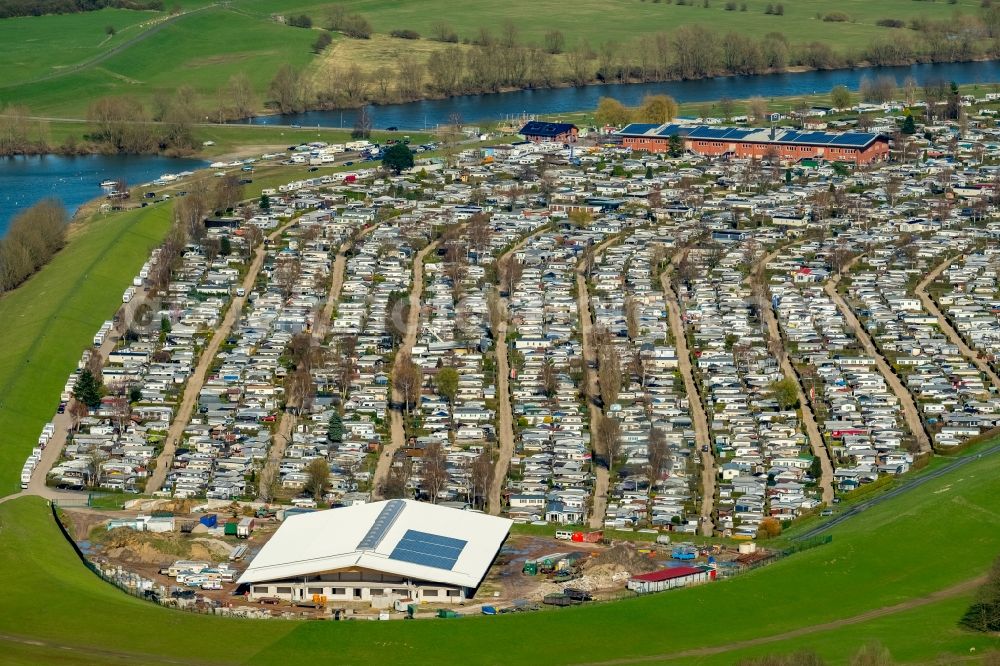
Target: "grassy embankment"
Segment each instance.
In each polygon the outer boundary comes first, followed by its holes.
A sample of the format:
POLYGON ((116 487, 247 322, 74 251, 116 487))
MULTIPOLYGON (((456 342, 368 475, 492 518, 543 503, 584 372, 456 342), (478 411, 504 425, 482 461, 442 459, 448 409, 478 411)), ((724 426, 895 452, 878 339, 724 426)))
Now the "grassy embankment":
POLYGON ((17 490, 19 470, 45 423, 52 418, 64 383, 102 322, 112 316, 121 304, 121 293, 126 289, 153 247, 161 241, 169 227, 171 216, 169 205, 160 205, 127 213, 110 215, 98 214, 72 230, 69 244, 43 269, 22 286, 0 298, 0 431, 3 435, 0 445, 0 495, 17 490))
POLYGON ((128 597, 99 581, 78 565, 38 499, 20 499, 0 506, 0 578, 9 581, 6 594, 0 597, 0 635, 11 634, 43 642, 42 646, 19 645, 12 653, 38 659, 46 654, 46 642, 71 646, 84 664, 97 649, 152 654, 209 663, 277 664, 300 659, 362 664, 403 655, 408 664, 439 663, 444 653, 459 654, 469 663, 566 663, 658 655, 715 647, 722 653, 686 656, 682 663, 733 663, 735 653, 779 652, 811 647, 830 659, 842 661, 862 643, 877 638, 901 658, 926 661, 942 653, 957 656, 1000 646, 998 638, 964 633, 955 626, 971 595, 965 590, 923 603, 919 599, 981 576, 998 551, 995 535, 1000 523, 994 499, 1000 456, 985 458, 871 509, 832 530, 834 541, 729 581, 621 602, 517 616, 390 623, 294 623, 227 620, 167 611, 128 597), (822 626, 912 600, 919 601, 857 624, 822 626), (777 636, 797 629, 804 633, 761 645, 744 646, 741 641, 777 636))
MULTIPOLYGON (((558 0, 500 3, 478 0, 458 5, 442 0, 399 2, 384 0, 351 0, 341 4, 364 15, 377 31, 372 40, 350 40, 336 36, 333 47, 320 57, 310 52, 318 31, 281 25, 271 15, 309 14, 317 27, 326 23, 330 3, 317 0, 248 0, 237 5, 209 5, 208 0, 185 0, 184 10, 206 9, 182 15, 158 28, 154 23, 168 19, 168 14, 111 10, 62 16, 27 17, 0 21, 0 68, 13 74, 0 87, 0 104, 15 102, 27 106, 37 115, 80 118, 92 100, 111 94, 127 94, 149 103, 157 90, 172 90, 184 84, 194 89, 206 109, 215 108, 218 90, 235 73, 246 73, 263 104, 269 81, 284 62, 303 68, 310 80, 325 71, 331 61, 340 67, 355 64, 368 71, 385 64, 394 68, 400 57, 410 56, 420 63, 447 45, 427 39, 443 16, 461 39, 475 39, 482 26, 497 32, 507 19, 519 28, 521 42, 541 45, 546 31, 557 28, 565 35, 568 48, 586 42, 595 48, 608 41, 622 45, 644 34, 673 30, 685 24, 700 24, 720 32, 735 31, 758 39, 774 31, 783 33, 793 47, 819 40, 826 42, 837 52, 857 52, 876 39, 910 31, 876 26, 879 19, 948 19, 957 11, 972 14, 979 12, 979 0, 957 0, 956 4, 885 0, 875 3, 858 0, 844 0, 834 8, 824 0, 784 2, 784 16, 765 15, 766 0, 746 0, 747 11, 727 11, 722 0, 684 4, 619 0, 577 2, 570 13, 558 0), (425 39, 404 41, 386 36, 392 29, 416 29, 425 39), (833 10, 847 14, 849 22, 826 22, 817 17, 833 10), (103 29, 112 24, 120 31, 109 40, 103 29), (98 61, 116 47, 125 47, 98 61), (545 22, 531 19, 545 15, 545 22)), ((563 55, 554 64, 562 66, 563 55)))

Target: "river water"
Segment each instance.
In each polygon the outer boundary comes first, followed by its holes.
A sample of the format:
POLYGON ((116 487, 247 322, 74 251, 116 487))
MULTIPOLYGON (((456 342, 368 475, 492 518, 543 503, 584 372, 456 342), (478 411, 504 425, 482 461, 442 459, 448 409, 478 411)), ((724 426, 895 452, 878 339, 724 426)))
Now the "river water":
MULTIPOLYGON (((417 130, 447 123, 453 113, 458 112, 465 122, 497 121, 522 114, 558 114, 595 108, 600 97, 614 97, 627 106, 636 106, 646 94, 666 93, 681 102, 713 101, 726 97, 737 99, 761 96, 766 98, 827 92, 840 84, 856 91, 863 76, 891 75, 901 84, 907 76, 912 76, 920 83, 936 80, 954 81, 961 84, 1000 82, 1000 61, 927 64, 897 67, 886 67, 729 77, 655 83, 600 85, 475 95, 370 107, 374 127, 382 129, 393 126, 403 129, 417 130)), ((252 123, 332 127, 352 127, 357 110, 333 110, 254 118, 252 123)))
MULTIPOLYGON (((839 84, 857 90, 863 76, 891 75, 900 83, 911 74, 920 83, 933 80, 954 81, 961 84, 1000 82, 1000 61, 986 61, 759 75, 657 83, 609 85, 522 91, 451 98, 372 107, 371 111, 376 129, 394 126, 402 129, 417 130, 447 123, 452 113, 459 113, 465 122, 494 121, 523 114, 556 114, 595 108, 599 97, 612 96, 627 105, 636 105, 645 94, 668 93, 681 102, 711 101, 726 97, 737 99, 761 96, 765 98, 826 92, 839 84)), ((72 157, 46 156, 0 159, 0 237, 5 232, 11 218, 19 211, 48 196, 59 198, 73 211, 83 203, 101 194, 99 183, 106 179, 123 178, 130 184, 148 183, 161 175, 206 166, 202 161, 154 156, 94 156, 72 157)), ((357 110, 307 112, 301 114, 255 118, 250 123, 334 127, 351 127, 357 110)))
POLYGON ((59 198, 72 214, 80 205, 102 194, 100 184, 103 180, 124 178, 129 185, 136 185, 150 182, 165 174, 206 167, 207 163, 201 160, 171 158, 153 155, 133 156, 115 156, 93 155, 70 157, 49 155, 43 156, 0 158, 0 237, 6 232, 12 218, 20 211, 47 197, 59 198))

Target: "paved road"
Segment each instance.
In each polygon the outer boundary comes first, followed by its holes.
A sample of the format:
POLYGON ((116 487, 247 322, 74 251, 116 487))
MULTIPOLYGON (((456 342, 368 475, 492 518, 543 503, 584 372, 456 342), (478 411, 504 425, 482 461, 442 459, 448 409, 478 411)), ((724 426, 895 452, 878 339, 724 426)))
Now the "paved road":
POLYGON ((932 449, 930 441, 910 392, 903 384, 883 355, 879 352, 867 330, 862 326, 850 307, 837 291, 837 286, 843 274, 848 271, 863 255, 859 255, 850 261, 841 272, 832 277, 824 286, 825 292, 835 303, 866 352, 874 359, 879 370, 898 399, 906 422, 917 443, 919 450, 923 453, 930 453, 932 449))
POLYGON ((713 514, 717 475, 716 464, 708 420, 700 393, 694 380, 692 364, 679 302, 670 279, 671 274, 684 251, 680 251, 672 257, 668 266, 661 274, 661 285, 667 309, 670 328, 675 343, 679 369, 684 382, 695 433, 695 443, 700 455, 702 464, 702 476, 701 480, 702 498, 700 518, 702 535, 711 537, 714 532, 713 514))
MULTIPOLYGON (((180 406, 169 429, 163 450, 157 458, 156 467, 146 486, 146 494, 153 494, 161 489, 171 468, 177 445, 182 439, 184 431, 189 423, 201 389, 207 377, 207 373, 221 345, 227 337, 240 314, 248 296, 252 290, 266 254, 266 246, 262 243, 257 249, 253 260, 241 285, 245 292, 245 296, 234 296, 223 320, 213 333, 208 345, 202 352, 195 370, 187 382, 180 406)), ((266 237, 272 241, 297 220, 293 219, 281 225, 266 237)))
MULTIPOLYGON (((834 470, 826 444, 816 422, 811 403, 808 399, 787 352, 781 354, 780 363, 784 377, 795 382, 796 390, 803 422, 811 449, 813 455, 820 460, 821 468, 821 476, 818 482, 822 492, 822 501, 828 505, 832 504, 834 498, 833 481, 834 470)), ((784 341, 774 309, 768 304, 763 304, 762 311, 765 321, 769 339, 778 341, 784 348, 784 341)), ((765 256, 765 262, 770 260, 765 256)), ((752 276, 758 273, 753 271, 752 276)))
MULTIPOLYGON (((372 481, 372 498, 381 498, 381 488, 388 476, 394 454, 405 445, 405 432, 402 409, 403 396, 392 385, 390 407, 390 429, 391 439, 388 446, 382 449, 372 481)), ((437 249, 440 241, 435 241, 427 246, 415 256, 412 271, 413 276, 409 300, 408 318, 404 339, 396 354, 393 372, 404 355, 409 355, 416 342, 420 324, 421 299, 423 288, 423 262, 426 256, 437 249)))
POLYGON ((957 457, 952 461, 928 473, 906 478, 896 487, 871 499, 853 505, 848 509, 827 521, 793 538, 793 540, 798 541, 809 539, 823 533, 854 516, 876 505, 910 491, 928 482, 976 460, 993 455, 1000 451, 1000 443, 988 448, 977 454, 957 457))
POLYGON ((917 285, 915 292, 926 310, 936 317, 939 327, 952 343, 956 345, 964 356, 987 377, 994 387, 1000 389, 1000 379, 987 362, 980 358, 977 352, 971 348, 954 328, 938 307, 936 303, 929 295, 926 290, 927 286, 931 283, 954 261, 955 257, 951 257, 946 259, 937 266, 917 285))

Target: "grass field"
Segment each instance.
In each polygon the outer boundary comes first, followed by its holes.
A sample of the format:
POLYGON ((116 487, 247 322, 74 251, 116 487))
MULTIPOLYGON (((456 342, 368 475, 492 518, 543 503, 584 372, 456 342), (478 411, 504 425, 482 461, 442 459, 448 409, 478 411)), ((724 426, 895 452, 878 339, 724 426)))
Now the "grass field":
MULTIPOLYGON (((741 646, 740 642, 838 621, 954 587, 983 573, 1000 548, 995 536, 1000 526, 1000 513, 995 502, 1000 455, 975 462, 878 506, 833 529, 834 541, 730 581, 626 601, 516 616, 382 623, 340 623, 225 620, 160 609, 117 592, 82 568, 52 523, 42 501, 27 497, 0 505, 0 579, 8 581, 0 602, 0 646, 8 634, 41 642, 40 647, 19 643, 16 652, 25 661, 44 661, 45 651, 65 644, 86 659, 93 648, 123 653, 152 654, 200 663, 285 664, 309 660, 321 663, 373 663, 398 658, 409 664, 440 663, 446 654, 461 655, 463 663, 573 663, 636 658, 712 648, 710 653, 689 654, 677 663, 730 664, 736 655, 791 651, 809 646, 839 664, 862 643, 877 638, 901 658, 926 661, 940 654, 960 655, 1000 647, 1000 639, 958 631, 956 624, 970 598, 967 592, 857 623, 826 628, 761 645, 741 646)), ((157 663, 139 655, 136 662, 157 663)))
POLYGON ((406 54, 421 62, 445 45, 433 41, 389 39, 386 35, 393 29, 414 29, 429 38, 435 23, 444 18, 463 39, 474 39, 482 26, 497 32, 507 20, 515 22, 523 42, 541 45, 545 31, 556 28, 564 33, 568 47, 584 42, 596 47, 608 41, 624 45, 644 33, 671 31, 684 24, 700 24, 723 33, 730 30, 760 38, 773 30, 784 34, 793 45, 819 40, 828 42, 837 50, 859 51, 877 37, 909 32, 876 26, 878 19, 951 18, 955 12, 978 13, 979 0, 956 0, 956 4, 902 0, 842 0, 833 7, 824 0, 788 0, 783 16, 765 15, 766 0, 746 0, 747 11, 726 11, 723 0, 710 0, 706 8, 701 0, 682 5, 651 0, 581 0, 568 6, 558 0, 514 0, 504 3, 475 0, 457 5, 443 0, 347 0, 340 4, 365 15, 378 33, 375 39, 358 41, 339 38, 324 56, 314 56, 309 49, 318 32, 281 25, 272 16, 308 13, 317 26, 326 24, 331 5, 324 0, 247 0, 236 5, 208 4, 207 0, 187 0, 181 5, 189 12, 156 29, 148 13, 114 10, 72 15, 0 20, 0 64, 9 74, 0 85, 0 103, 22 103, 39 115, 82 118, 90 101, 108 94, 127 94, 149 101, 155 91, 190 85, 202 96, 201 106, 215 109, 217 90, 236 72, 248 74, 263 105, 269 80, 284 62, 305 68, 308 79, 321 79, 328 67, 358 64, 366 70, 393 63, 406 54), (816 16, 834 10, 848 14, 850 22, 825 23, 816 16), (76 67, 118 46, 125 48, 87 66, 76 67), (106 41, 103 26, 114 24, 120 33, 106 41), (530 20, 544 15, 545 21, 530 20))
MULTIPOLYGON (((544 33, 555 28, 563 32, 570 46, 584 40, 595 46, 609 40, 623 42, 639 34, 656 31, 670 31, 682 24, 699 23, 720 31, 733 30, 758 37, 772 31, 783 32, 794 44, 817 39, 828 40, 838 48, 856 48, 864 46, 876 35, 885 34, 886 29, 874 25, 877 20, 885 18, 909 19, 919 15, 935 19, 949 18, 957 10, 973 13, 979 10, 979 0, 959 0, 954 6, 944 2, 915 2, 911 0, 839 0, 835 4, 825 0, 790 0, 784 3, 784 16, 765 15, 768 0, 746 0, 747 12, 726 11, 724 0, 710 0, 707 9, 700 0, 684 5, 646 0, 577 0, 570 5, 558 0, 516 0, 501 3, 490 0, 469 0, 458 5, 448 0, 344 0, 340 5, 366 16, 377 32, 388 33, 394 29, 411 29, 430 37, 434 24, 443 20, 451 25, 461 38, 475 38, 483 26, 497 33, 505 21, 513 21, 527 41, 541 44, 544 33), (832 11, 847 13, 853 22, 824 24, 815 17, 832 11)), ((263 18, 275 13, 312 15, 314 19, 328 15, 329 2, 296 0, 247 0, 240 7, 263 18)))
POLYGON ((150 250, 161 241, 169 227, 171 216, 169 207, 160 205, 133 212, 108 216, 97 215, 74 234, 68 246, 58 253, 50 264, 19 288, 0 298, 0 430, 0 495, 16 490, 20 469, 45 423, 53 416, 64 382, 102 322, 112 316, 121 304, 121 295, 148 256, 150 250))
POLYGON ((107 52, 130 39, 143 30, 142 24, 165 17, 161 12, 105 9, 93 12, 35 17, 22 17, 0 20, 0 68, 4 73, 0 89, 57 73, 67 67, 81 63, 107 52), (115 26, 116 34, 110 38, 105 31, 106 26, 115 26))
MULTIPOLYGON (((259 93, 264 94, 268 83, 281 65, 287 62, 301 68, 314 58, 309 47, 316 37, 316 32, 281 25, 273 21, 259 19, 232 9, 214 7, 179 18, 154 34, 95 64, 62 76, 41 80, 30 77, 21 85, 0 87, 0 103, 15 103, 27 105, 35 114, 84 118, 88 102, 105 95, 130 95, 148 103, 157 90, 172 90, 182 85, 190 86, 202 96, 208 106, 214 103, 218 89, 237 73, 246 73, 259 93)), ((9 41, 0 44, 0 64, 8 60, 9 41)), ((86 41, 82 35, 68 38, 71 43, 86 41)), ((87 14, 70 16, 83 20, 87 14)), ((45 48, 36 42, 34 48, 45 48)), ((85 34, 89 37, 92 25, 85 34)), ((67 17, 41 17, 47 19, 67 17)))

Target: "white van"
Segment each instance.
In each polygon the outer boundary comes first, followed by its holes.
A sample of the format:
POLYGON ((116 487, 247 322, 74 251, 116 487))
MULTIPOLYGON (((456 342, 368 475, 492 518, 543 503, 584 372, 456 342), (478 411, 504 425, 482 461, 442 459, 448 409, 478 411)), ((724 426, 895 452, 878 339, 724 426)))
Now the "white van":
POLYGON ((555 533, 555 538, 561 540, 571 540, 573 535, 573 531, 561 530, 557 530, 555 533))

